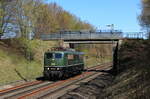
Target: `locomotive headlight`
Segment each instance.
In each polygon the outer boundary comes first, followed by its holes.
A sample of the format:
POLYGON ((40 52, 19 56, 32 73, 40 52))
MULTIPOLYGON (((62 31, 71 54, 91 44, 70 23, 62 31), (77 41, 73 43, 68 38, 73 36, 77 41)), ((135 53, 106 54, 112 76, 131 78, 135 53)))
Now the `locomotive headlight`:
POLYGON ((49 68, 46 69, 49 70, 49 68))
POLYGON ((57 68, 57 70, 60 70, 60 68, 57 68))

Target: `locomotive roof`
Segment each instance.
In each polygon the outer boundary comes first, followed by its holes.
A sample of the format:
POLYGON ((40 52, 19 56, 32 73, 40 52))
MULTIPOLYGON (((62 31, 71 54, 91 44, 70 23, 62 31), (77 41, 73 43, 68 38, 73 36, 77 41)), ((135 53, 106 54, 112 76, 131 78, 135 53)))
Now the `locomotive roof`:
POLYGON ((72 54, 70 53, 77 54, 84 54, 84 52, 72 51, 48 51, 44 53, 67 53, 72 54))

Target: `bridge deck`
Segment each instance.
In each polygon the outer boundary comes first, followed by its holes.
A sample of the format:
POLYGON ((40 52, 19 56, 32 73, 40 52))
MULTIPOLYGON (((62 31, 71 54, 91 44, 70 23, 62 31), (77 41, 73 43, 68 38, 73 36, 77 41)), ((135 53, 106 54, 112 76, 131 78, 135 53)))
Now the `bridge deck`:
POLYGON ((55 33, 47 34, 43 34, 39 37, 43 40, 61 40, 59 39, 64 40, 86 40, 84 41, 89 40, 94 40, 98 41, 105 40, 118 40, 122 38, 122 32, 116 31, 111 31, 107 32, 108 31, 104 32, 65 32, 55 33))

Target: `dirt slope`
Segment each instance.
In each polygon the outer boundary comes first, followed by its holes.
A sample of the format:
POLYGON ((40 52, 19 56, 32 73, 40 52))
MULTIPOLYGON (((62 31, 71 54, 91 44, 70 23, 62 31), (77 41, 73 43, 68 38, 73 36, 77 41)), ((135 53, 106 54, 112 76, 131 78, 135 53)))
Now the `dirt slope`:
POLYGON ((109 99, 149 99, 150 97, 150 59, 150 41, 148 40, 126 40, 128 41, 124 41, 124 43, 121 47, 120 51, 119 52, 119 66, 118 64, 119 72, 120 72, 116 77, 112 85, 104 90, 105 94, 106 93, 104 97, 106 97, 109 99))

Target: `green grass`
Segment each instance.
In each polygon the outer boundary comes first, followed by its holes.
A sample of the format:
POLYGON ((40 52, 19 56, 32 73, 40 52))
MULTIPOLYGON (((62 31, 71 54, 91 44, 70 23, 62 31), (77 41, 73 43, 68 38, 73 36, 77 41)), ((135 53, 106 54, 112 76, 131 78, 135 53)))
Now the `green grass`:
POLYGON ((85 45, 79 44, 80 45, 75 45, 79 47, 75 49, 83 52, 84 52, 85 56, 84 54, 85 58, 84 60, 85 62, 85 66, 88 67, 94 66, 100 64, 108 62, 112 62, 112 45, 110 44, 101 44, 103 45, 99 44, 83 44, 85 45))
MULTIPOLYGON (((1 42, 0 49, 1 47, 0 52, 0 85, 2 85, 6 84, 10 82, 14 82, 14 81, 27 79, 28 80, 33 79, 37 77, 42 76, 43 66, 43 55, 46 50, 54 46, 56 46, 58 45, 57 42, 45 42, 38 40, 33 40, 29 41, 25 40, 21 39, 23 40, 19 40, 21 41, 19 42, 25 46, 28 46, 27 52, 23 54, 27 55, 25 56, 21 54, 20 52, 19 54, 20 46, 19 44, 12 47, 2 45, 2 43, 1 42), (26 59, 32 52, 33 54, 34 59, 32 60, 31 61, 26 59), (31 52, 30 54, 28 53, 31 52)), ((17 41, 13 41, 13 44, 16 44, 17 41)))
POLYGON ((42 67, 41 63, 40 63, 37 61, 32 61, 30 62, 28 61, 23 57, 18 56, 14 54, 10 54, 4 51, 0 50, 0 80, 1 78, 0 83, 0 85, 10 82, 12 82, 18 80, 24 80, 20 77, 21 76, 17 74, 16 70, 20 73, 23 78, 28 79, 32 79, 34 78, 42 75, 42 67))
POLYGON ((102 63, 111 62, 112 61, 112 57, 110 55, 109 57, 99 58, 94 57, 90 57, 84 60, 85 62, 85 66, 90 67, 95 66, 102 63))

